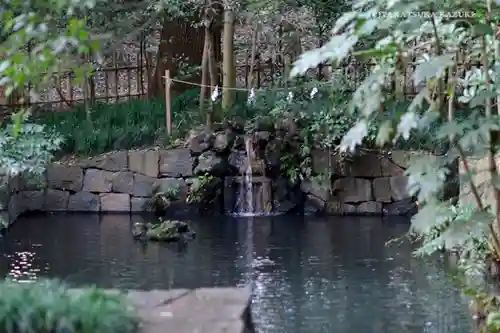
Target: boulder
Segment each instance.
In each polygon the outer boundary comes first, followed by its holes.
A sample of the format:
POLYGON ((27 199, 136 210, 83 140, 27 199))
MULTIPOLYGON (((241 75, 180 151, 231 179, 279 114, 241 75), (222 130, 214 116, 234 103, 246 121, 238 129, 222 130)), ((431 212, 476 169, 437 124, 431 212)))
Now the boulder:
POLYGON ((307 194, 304 204, 303 211, 304 209, 304 214, 308 215, 315 214, 313 215, 321 214, 325 211, 326 207, 326 201, 322 200, 322 199, 311 194, 307 194))
POLYGON ((192 130, 187 139, 187 149, 188 147, 192 156, 198 156, 207 151, 211 148, 214 140, 213 132, 207 129, 203 128, 204 129, 192 130))
POLYGON ((247 167, 247 159, 246 154, 244 151, 238 150, 233 149, 229 155, 228 157, 228 161, 229 167, 234 171, 231 173, 241 175, 245 174, 247 167))
POLYGON ((353 215, 358 213, 358 209, 355 205, 349 204, 344 204, 340 207, 342 207, 342 214, 345 215, 353 215))
POLYGON ((218 153, 224 153, 228 151, 232 146, 235 138, 234 134, 230 133, 222 132, 220 132, 215 135, 215 137, 213 145, 213 149, 218 153))
POLYGON ((321 200, 322 202, 326 202, 328 200, 329 196, 329 189, 327 185, 320 184, 316 181, 308 180, 304 180, 301 184, 301 190, 305 193, 310 195, 321 200))
POLYGON ((279 170, 281 163, 281 157, 286 144, 283 140, 277 138, 270 141, 266 146, 264 153, 264 157, 269 167, 273 169, 279 170))
POLYGON ((13 194, 10 198, 10 199, 7 212, 8 212, 9 219, 9 223, 11 223, 15 221, 24 211, 23 209, 22 198, 19 194, 13 194))
POLYGON ((260 148, 262 148, 266 146, 271 139, 272 135, 271 132, 263 130, 262 131, 258 131, 254 133, 254 140, 260 148))
POLYGON ((0 184, 0 211, 7 210, 8 208, 9 201, 11 196, 11 192, 9 188, 8 180, 9 179, 5 178, 3 183, 0 184))
POLYGON ((197 175, 201 175, 208 174, 220 177, 228 174, 228 166, 227 162, 222 158, 218 156, 212 151, 207 151, 199 156, 198 163, 195 168, 193 172, 197 175))
POLYGON ((298 134, 298 128, 297 124, 294 119, 290 117, 287 117, 280 120, 275 124, 275 128, 281 135, 286 137, 288 138, 292 137, 297 134, 298 134))
POLYGON ((244 152, 246 143, 245 142, 245 138, 242 136, 237 136, 234 141, 233 144, 232 149, 235 150, 240 150, 244 152))
POLYGON ((132 231, 133 237, 137 239, 166 242, 189 240, 195 238, 196 234, 191 230, 186 222, 174 220, 167 220, 160 223, 153 224, 151 223, 134 223, 132 231))
POLYGON ((181 178, 163 178, 155 180, 154 188, 156 192, 170 193, 174 189, 176 189, 176 194, 175 196, 177 200, 185 201, 187 194, 188 190, 188 186, 185 180, 181 178))
POLYGON ((166 215, 167 210, 170 206, 172 201, 172 199, 168 194, 161 192, 160 192, 153 194, 153 196, 146 202, 146 206, 147 210, 152 211, 158 216, 162 216, 166 215))
POLYGON ((410 198, 408 199, 407 199, 392 203, 384 205, 383 212, 384 215, 411 216, 418 212, 418 205, 410 198))
POLYGON ((366 202, 363 202, 359 204, 356 208, 356 213, 364 215, 378 215, 382 214, 382 203, 378 202, 370 201, 366 202))

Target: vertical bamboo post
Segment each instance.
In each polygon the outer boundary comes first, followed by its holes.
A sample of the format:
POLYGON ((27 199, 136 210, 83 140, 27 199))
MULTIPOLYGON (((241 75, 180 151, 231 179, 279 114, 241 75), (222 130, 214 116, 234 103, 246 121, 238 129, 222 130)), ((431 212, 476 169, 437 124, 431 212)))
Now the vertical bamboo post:
MULTIPOLYGON (((136 67, 137 65, 136 72, 136 87, 135 94, 137 95, 137 99, 141 99, 143 97, 142 94, 142 89, 143 91, 142 84, 142 75, 143 77, 142 68, 143 64, 142 63, 142 52, 138 57, 137 55, 137 60, 136 67)), ((141 42, 141 49, 142 47, 142 40, 141 42)))
POLYGON ((127 55, 127 64, 126 68, 127 80, 127 92, 128 102, 129 100, 130 102, 132 93, 131 94, 132 86, 132 78, 131 63, 131 59, 130 55, 127 55))
POLYGON ((115 83, 114 91, 116 103, 118 103, 120 98, 119 81, 119 70, 118 66, 117 53, 115 52, 114 51, 113 56, 114 77, 115 83))
POLYGON ((56 73, 55 73, 53 77, 54 79, 54 84, 56 88, 57 89, 61 92, 61 96, 59 97, 59 101, 57 102, 57 106, 58 110, 59 110, 63 109, 64 105, 63 102, 63 97, 64 97, 62 92, 63 92, 61 85, 61 77, 59 65, 57 65, 56 73))
POLYGON ((105 90, 105 99, 106 103, 109 103, 109 88, 110 90, 109 83, 109 75, 108 68, 105 68, 103 71, 104 78, 105 90))
POLYGON ((167 70, 165 70, 165 90, 166 120, 166 125, 168 134, 171 135, 172 133, 171 109, 171 83, 170 72, 167 68, 167 70))

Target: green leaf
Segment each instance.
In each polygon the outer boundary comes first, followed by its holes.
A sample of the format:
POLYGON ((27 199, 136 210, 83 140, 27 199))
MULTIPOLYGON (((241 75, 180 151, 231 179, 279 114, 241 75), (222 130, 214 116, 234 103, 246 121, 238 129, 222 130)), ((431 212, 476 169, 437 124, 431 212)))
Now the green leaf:
POLYGON ((374 49, 363 50, 354 52, 352 53, 356 56, 365 57, 369 57, 380 58, 395 54, 397 52, 397 48, 395 46, 389 45, 388 46, 378 49, 372 48, 374 49))
POLYGON ((500 329, 500 312, 498 311, 494 311, 490 313, 489 313, 487 318, 486 325, 491 329, 496 330, 500 329))
POLYGON ((489 91, 485 91, 483 90, 476 94, 469 102, 470 107, 474 108, 475 107, 480 106, 484 106, 486 103, 486 101, 497 97, 497 93, 495 92, 489 91))
POLYGON ((387 143, 391 141, 390 140, 394 131, 392 121, 388 120, 389 121, 385 121, 381 124, 377 134, 376 140, 376 144, 379 146, 383 146, 387 143))
POLYGON ((480 23, 478 24, 477 24, 472 27, 472 33, 474 37, 477 37, 489 35, 491 36, 494 33, 492 28, 491 25, 486 24, 484 23, 480 23))
POLYGON ((358 13, 354 11, 350 11, 352 12, 347 12, 342 15, 335 23, 335 25, 333 29, 332 28, 332 33, 335 34, 339 33, 345 26, 353 21, 358 15, 358 13))
POLYGON ((304 74, 309 68, 315 68, 319 65, 327 61, 327 60, 337 62, 341 61, 346 58, 358 40, 357 36, 353 35, 341 34, 333 37, 326 45, 321 48, 303 53, 298 60, 294 62, 293 68, 290 74, 291 78, 304 74))
POLYGON ((438 78, 442 77, 445 73, 446 69, 454 64, 453 57, 450 55, 443 55, 434 57, 425 62, 421 63, 417 66, 413 75, 414 84, 418 85, 427 81, 434 78, 438 78))

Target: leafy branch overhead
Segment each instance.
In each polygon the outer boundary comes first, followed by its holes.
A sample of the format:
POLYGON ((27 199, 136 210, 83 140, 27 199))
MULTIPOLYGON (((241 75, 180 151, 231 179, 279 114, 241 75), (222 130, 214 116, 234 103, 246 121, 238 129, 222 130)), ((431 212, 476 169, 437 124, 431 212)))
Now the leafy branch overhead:
MULTIPOLYGON (((332 38, 323 46, 304 53, 294 64, 291 76, 296 77, 323 63, 341 65, 351 58, 366 59, 372 64, 370 75, 353 91, 348 107, 344 112, 358 115, 357 120, 343 137, 338 147, 341 151, 355 151, 363 145, 370 134, 369 127, 375 126, 376 142, 379 146, 391 145, 398 140, 410 140, 417 135, 435 127, 436 140, 445 140, 449 148, 444 156, 424 156, 414 161, 406 172, 408 179, 408 189, 418 200, 422 210, 413 218, 412 231, 427 240, 425 253, 432 252, 441 247, 448 249, 465 248, 477 245, 476 239, 487 242, 489 251, 495 258, 500 258, 500 192, 498 188, 498 174, 495 161, 500 142, 500 102, 500 49, 497 31, 500 15, 499 5, 490 1, 440 2, 438 8, 434 1, 420 0, 408 2, 398 0, 389 2, 357 0, 353 2, 350 11, 344 13, 335 23, 332 38), (455 208, 456 200, 449 200, 442 195, 445 188, 460 179, 471 187, 472 207, 467 214, 455 208), (470 155, 488 161, 488 184, 494 201, 488 201, 480 195, 475 180, 475 172, 470 155), (402 93, 411 83, 419 87, 419 93, 400 105, 390 117, 381 118, 381 108, 387 101, 402 99, 402 93), (436 229, 439 234, 438 246, 426 247, 429 244, 436 244, 436 237, 429 237, 436 229), (458 162, 465 173, 460 177, 457 173, 458 162), (411 12, 428 13, 420 15, 396 15, 411 12), (407 68, 412 70, 411 77, 406 76, 407 68), (394 15, 378 15, 382 12, 394 15)), ((479 258, 464 250, 464 258, 479 258)))

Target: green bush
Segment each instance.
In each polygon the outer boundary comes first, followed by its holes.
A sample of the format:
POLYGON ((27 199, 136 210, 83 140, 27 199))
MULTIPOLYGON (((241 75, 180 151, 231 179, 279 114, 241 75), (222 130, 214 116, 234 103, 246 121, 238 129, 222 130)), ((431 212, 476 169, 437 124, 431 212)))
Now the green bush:
MULTIPOLYGON (((167 143, 185 135, 192 128, 205 123, 205 115, 199 113, 199 89, 192 89, 175 98, 172 103, 172 112, 173 134, 171 138, 166 134, 165 117, 165 104, 163 99, 136 100, 113 104, 98 103, 90 108, 90 120, 84 107, 80 106, 70 112, 40 112, 35 121, 48 127, 63 136, 65 140, 62 149, 62 153, 85 155, 97 154, 112 150, 133 148, 156 143, 167 143)), ((236 102, 233 108, 225 112, 221 110, 219 102, 214 105, 214 120, 217 121, 238 116, 245 119, 251 118, 260 110, 247 106, 247 94, 239 91, 236 95, 236 102)))
MULTIPOLYGON (((137 100, 113 104, 105 104, 99 103, 91 107, 90 121, 84 107, 77 107, 73 112, 43 112, 36 118, 37 122, 41 123, 63 135, 65 139, 62 150, 65 153, 73 153, 81 155, 91 155, 117 149, 124 149, 153 144, 159 137, 164 137, 165 130, 165 105, 163 99, 151 99, 149 100, 137 100)), ((174 132, 176 136, 184 134, 191 124, 200 122, 199 112, 192 112, 196 107, 199 92, 195 90, 187 92, 174 100, 172 104, 172 115, 174 127, 174 132)))
MULTIPOLYGON (((165 122, 165 105, 163 99, 138 100, 113 104, 97 104, 91 107, 90 121, 84 109, 80 107, 72 112, 48 112, 41 115, 37 121, 53 129, 64 137, 63 153, 82 155, 97 154, 112 150, 133 148, 157 143, 167 144, 180 137, 184 137, 189 130, 205 123, 206 114, 200 114, 198 103, 199 97, 199 89, 192 89, 173 99, 172 108, 173 136, 169 137, 166 133, 165 122)), ((294 87, 292 102, 287 101, 289 91, 258 91, 254 103, 248 103, 248 94, 244 91, 237 91, 235 104, 228 110, 222 111, 218 101, 214 106, 214 121, 219 121, 237 118, 253 122, 265 118, 274 123, 285 117, 291 117, 299 123, 303 136, 307 137, 309 142, 325 146, 334 147, 359 118, 359 112, 346 113, 348 100, 351 94, 347 84, 333 83, 306 82, 298 89, 294 87), (315 86, 319 92, 312 99, 310 93, 315 86)), ((407 102, 388 101, 383 105, 384 110, 374 118, 365 146, 373 146, 377 135, 375 125, 387 119, 397 119, 394 115, 406 109, 407 102)), ((433 129, 424 129, 409 142, 401 140, 396 143, 399 148, 430 149, 436 145, 433 129)))
POLYGON ((124 296, 106 294, 103 290, 92 288, 83 289, 77 292, 68 290, 67 286, 57 281, 47 280, 31 284, 24 284, 6 281, 0 283, 0 332, 31 333, 52 333, 61 332, 84 333, 123 333, 136 332, 138 325, 138 319, 131 308, 126 302, 124 296))

